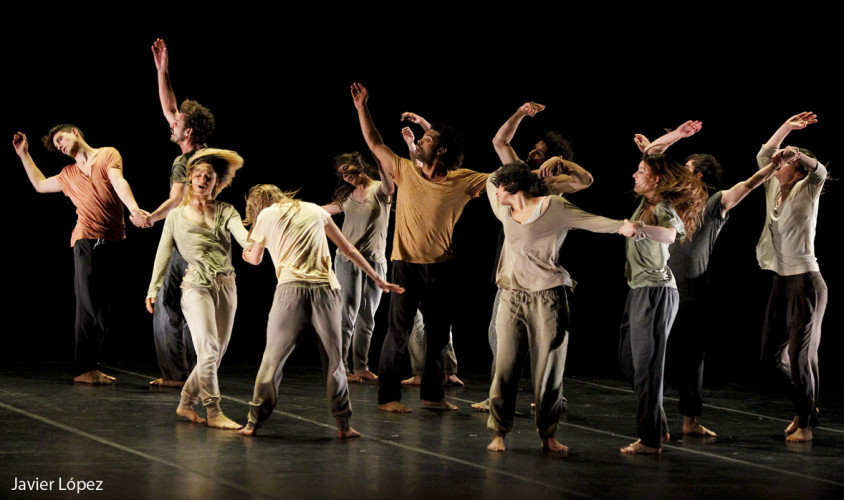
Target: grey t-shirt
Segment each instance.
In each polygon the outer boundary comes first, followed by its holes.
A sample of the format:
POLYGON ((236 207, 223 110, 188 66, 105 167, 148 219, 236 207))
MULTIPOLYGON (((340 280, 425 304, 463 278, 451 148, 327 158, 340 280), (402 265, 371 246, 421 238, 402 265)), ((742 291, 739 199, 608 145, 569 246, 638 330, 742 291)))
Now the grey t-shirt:
POLYGON ((170 185, 171 189, 174 183, 188 183, 187 174, 187 164, 197 151, 198 150, 194 150, 176 157, 171 168, 170 185))
MULTIPOLYGON (((355 246, 365 259, 371 262, 386 263, 386 241, 390 210, 390 203, 389 198, 381 189, 382 183, 375 180, 370 187, 366 197, 360 204, 350 194, 342 206, 345 215, 342 230, 343 235, 355 246)), ((347 256, 342 256, 348 260, 347 256)))
POLYGON ((728 217, 722 217, 722 206, 721 202, 723 191, 718 191, 709 198, 704 210, 702 224, 691 240, 677 241, 669 247, 669 255, 668 266, 675 278, 681 302, 692 302, 702 298, 708 286, 708 266, 715 242, 728 217))
MULTIPOLYGON (((630 288, 668 286, 676 289, 676 284, 673 274, 667 264, 669 255, 668 244, 660 243, 650 239, 637 240, 633 238, 626 238, 626 260, 625 273, 630 288)), ((677 239, 685 236, 684 224, 670 203, 664 201, 655 205, 653 209, 654 220, 653 225, 664 227, 673 227, 677 232, 677 239)), ((646 206, 646 200, 643 198, 639 206, 631 218, 632 221, 638 221, 646 206)))

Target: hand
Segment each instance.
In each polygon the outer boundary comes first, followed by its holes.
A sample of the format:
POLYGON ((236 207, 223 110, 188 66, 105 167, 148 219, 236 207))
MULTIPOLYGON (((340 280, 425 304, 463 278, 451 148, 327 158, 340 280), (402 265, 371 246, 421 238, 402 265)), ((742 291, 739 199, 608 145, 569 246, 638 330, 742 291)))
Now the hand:
POLYGON ((558 176, 556 175, 567 174, 571 171, 559 155, 555 157, 552 157, 545 161, 540 167, 537 175, 542 179, 558 176))
POLYGON ((702 128, 702 122, 698 121, 688 120, 679 126, 675 131, 675 133, 679 134, 681 138, 687 138, 692 136, 702 128))
POLYGON ((352 95, 354 104, 357 109, 361 109, 365 107, 367 103, 368 99, 368 92, 366 88, 361 84, 356 82, 351 85, 351 95, 352 95))
POLYGON ((380 289, 386 293, 394 293, 401 294, 405 292, 405 290, 402 286, 395 284, 387 282, 384 280, 379 278, 376 282, 376 284, 380 289))
POLYGON ((15 149, 18 156, 22 158, 28 154, 28 141, 26 135, 18 131, 13 137, 13 146, 15 149))
POLYGON ((401 121, 408 121, 415 124, 419 125, 426 121, 420 116, 412 112, 403 112, 401 116, 401 121))
POLYGON ((802 129, 806 127, 811 124, 817 123, 817 116, 812 112, 803 112, 793 116, 786 121, 785 124, 790 130, 795 130, 802 129))
POLYGON ((629 220, 624 218, 622 227, 619 229, 618 233, 626 237, 635 237, 637 233, 636 229, 637 225, 629 220))
POLYGON ((415 150, 415 136, 412 130, 408 127, 403 127, 401 132, 403 139, 409 148, 415 150))
POLYGON ((518 111, 527 116, 534 117, 538 113, 544 110, 545 106, 535 102, 527 102, 520 107, 518 111))
POLYGON ((160 38, 155 40, 152 46, 152 50, 157 71, 160 72, 167 72, 169 69, 169 56, 165 42, 160 38))
POLYGON ((154 304, 156 300, 154 297, 149 297, 145 299, 145 303, 146 309, 150 314, 154 314, 154 304))
POLYGON ((130 219, 133 224, 134 225, 139 228, 148 228, 153 226, 153 223, 149 221, 150 216, 151 214, 144 210, 139 209, 130 215, 130 219))
POLYGON ((640 152, 644 153, 647 149, 650 144, 650 142, 648 138, 641 134, 634 134, 634 142, 637 146, 640 152))
POLYGON ((777 151, 772 155, 771 162, 778 168, 782 167, 784 162, 790 162, 798 160, 802 155, 801 151, 797 148, 792 146, 787 147, 777 151))

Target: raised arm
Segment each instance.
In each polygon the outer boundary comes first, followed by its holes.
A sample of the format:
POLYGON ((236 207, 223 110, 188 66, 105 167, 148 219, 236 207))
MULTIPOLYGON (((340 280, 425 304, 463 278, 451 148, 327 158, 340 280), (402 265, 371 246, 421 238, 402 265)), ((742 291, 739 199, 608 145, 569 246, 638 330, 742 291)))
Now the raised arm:
POLYGON ((702 123, 699 121, 688 120, 675 129, 663 135, 651 142, 649 142, 645 136, 638 134, 634 134, 634 141, 639 149, 646 154, 659 154, 663 153, 673 144, 681 139, 690 137, 699 131, 702 127, 702 123))
POLYGON ((749 178, 735 185, 722 193, 721 202, 721 214, 722 218, 726 216, 727 212, 734 207, 740 202, 754 189, 765 182, 773 173, 776 165, 772 162, 766 166, 759 170, 749 178))
POLYGON ((411 112, 404 112, 401 116, 401 121, 408 121, 415 124, 419 125, 425 132, 429 131, 432 127, 430 123, 425 119, 419 115, 415 113, 411 112))
POLYGON ((516 163, 522 161, 517 155, 511 145, 511 142, 520 123, 525 116, 534 116, 539 112, 545 109, 545 106, 534 102, 529 102, 522 105, 500 128, 493 139, 493 145, 498 156, 502 164, 516 163))
POLYGON ((26 135, 18 131, 13 137, 13 145, 24 166, 27 175, 31 183, 37 192, 42 193, 61 192, 62 189, 57 176, 45 177, 35 164, 28 151, 28 141, 26 135))
POLYGON ((577 163, 562 159, 561 157, 552 157, 544 162, 540 169, 534 171, 539 177, 543 178, 548 185, 553 194, 564 194, 577 192, 590 186, 594 180, 591 174, 577 163))
POLYGON ((817 117, 812 111, 807 111, 796 114, 783 123, 765 144, 763 147, 766 149, 779 149, 784 139, 791 131, 805 128, 811 124, 817 123, 817 117))
POLYGON ((169 71, 169 56, 165 42, 161 39, 156 39, 152 46, 152 50, 157 71, 159 96, 163 113, 169 124, 174 123, 178 110, 178 106, 176 98, 171 85, 169 71))
MULTIPOLYGON (((382 183, 380 188, 382 192, 388 199, 390 201, 392 200, 392 196, 395 192, 395 183, 391 175, 387 173, 385 169, 382 166, 382 162, 375 156, 375 160, 380 178, 382 183)), ((413 160, 413 157, 410 158, 413 160)))
POLYGON ((368 91, 361 83, 353 83, 351 87, 351 93, 355 107, 358 113, 362 133, 367 145, 375 158, 380 162, 380 166, 388 175, 392 177, 394 170, 394 153, 385 145, 381 135, 374 125, 367 105, 368 97, 368 91))
POLYGON ((422 168, 422 162, 417 159, 417 145, 415 140, 415 136, 413 132, 410 127, 403 127, 401 131, 403 140, 407 144, 408 150, 409 158, 418 168, 422 168))
POLYGON ((326 235, 331 241, 337 245, 338 249, 352 261, 358 267, 374 280, 377 286, 385 292, 404 293, 404 287, 384 281, 354 246, 345 237, 332 219, 327 218, 324 226, 326 235))

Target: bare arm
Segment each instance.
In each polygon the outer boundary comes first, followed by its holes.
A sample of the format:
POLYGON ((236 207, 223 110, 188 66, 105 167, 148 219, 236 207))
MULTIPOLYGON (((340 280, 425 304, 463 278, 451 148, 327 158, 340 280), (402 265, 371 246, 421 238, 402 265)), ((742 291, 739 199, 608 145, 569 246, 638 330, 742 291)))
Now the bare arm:
POLYGON ((528 102, 521 106, 499 129, 493 139, 493 145, 498 156, 502 164, 521 162, 521 161, 510 144, 520 123, 525 116, 534 116, 539 112, 545 109, 545 106, 534 102, 528 102))
POLYGON ((539 177, 544 178, 552 193, 558 194, 574 193, 590 186, 594 180, 591 174, 577 163, 562 159, 561 157, 552 157, 544 162, 542 166, 535 172, 539 177))
POLYGON ((688 120, 675 129, 659 137, 652 142, 648 142, 647 138, 640 134, 634 135, 634 141, 642 152, 646 154, 659 154, 663 153, 673 144, 681 139, 690 137, 702 128, 702 123, 699 121, 688 120))
POLYGON ((647 225, 640 221, 636 223, 636 239, 642 239, 647 238, 660 243, 673 244, 676 238, 677 230, 672 227, 667 227, 647 225))
POLYGON ((817 123, 817 116, 813 113, 809 111, 799 113, 793 116, 783 123, 772 136, 768 140, 763 147, 767 149, 779 149, 782 142, 791 131, 805 128, 811 124, 817 123))
POLYGON ((403 139, 408 146, 409 158, 418 168, 422 168, 422 162, 417 159, 417 145, 415 141, 415 137, 413 131, 408 127, 403 127, 401 131, 403 139))
POLYGON ((358 114, 362 133, 367 144, 374 157, 380 162, 380 166, 388 175, 392 177, 394 170, 394 153, 385 145, 380 133, 379 133, 374 124, 367 106, 368 96, 368 91, 361 83, 353 83, 351 87, 351 92, 358 114))
POLYGON ((775 168, 773 163, 769 163, 767 166, 759 170, 747 180, 740 182, 722 193, 721 204, 722 209, 721 214, 722 218, 726 216, 727 212, 737 205, 740 202, 754 189, 765 182, 773 173, 775 168))
POLYGON ((163 113, 169 124, 175 121, 176 114, 178 111, 177 101, 170 82, 169 67, 169 56, 165 42, 161 39, 156 39, 152 46, 152 50, 157 71, 159 96, 163 113))
POLYGON ((173 234, 173 227, 172 218, 165 222, 165 223, 156 253, 151 280, 145 302, 146 308, 151 315, 154 311, 154 305, 158 292, 162 285, 165 273, 169 263, 172 254, 172 250, 175 245, 173 234))
POLYGON ((336 215, 343 212, 343 210, 342 206, 333 203, 325 205, 324 205, 320 207, 327 211, 331 216, 336 215))
POLYGON ((168 199, 163 202, 147 219, 148 223, 150 226, 156 222, 164 219, 171 210, 178 206, 184 197, 187 188, 187 184, 176 182, 171 187, 168 199))
MULTIPOLYGON (((391 197, 395 192, 395 183, 391 175, 387 173, 385 169, 382 167, 382 163, 376 156, 375 160, 382 183, 380 188, 383 194, 390 200, 392 199, 391 197)), ((413 157, 410 158, 413 160, 413 157)))
POLYGON ((414 113, 410 112, 404 112, 401 116, 401 121, 408 121, 412 123, 417 124, 426 132, 431 130, 432 126, 427 120, 420 116, 414 113))
POLYGON ((389 283, 382 279, 355 247, 345 238, 341 231, 331 218, 326 219, 325 230, 326 236, 337 245, 338 249, 345 255, 358 267, 374 280, 377 286, 385 292, 403 293, 405 291, 401 286, 389 283))
POLYGON ((264 252, 264 246, 263 242, 257 242, 251 239, 249 245, 243 250, 242 255, 243 260, 250 264, 258 266, 262 261, 263 256, 264 252))
POLYGON ((53 176, 46 178, 34 162, 28 151, 28 142, 25 134, 18 132, 13 136, 13 145, 24 166, 27 175, 31 183, 37 192, 44 193, 61 192, 62 189, 57 176, 53 176))
POLYGON ((128 182, 125 179, 121 168, 113 167, 108 169, 108 175, 117 195, 130 212, 133 215, 137 214, 140 210, 128 182))

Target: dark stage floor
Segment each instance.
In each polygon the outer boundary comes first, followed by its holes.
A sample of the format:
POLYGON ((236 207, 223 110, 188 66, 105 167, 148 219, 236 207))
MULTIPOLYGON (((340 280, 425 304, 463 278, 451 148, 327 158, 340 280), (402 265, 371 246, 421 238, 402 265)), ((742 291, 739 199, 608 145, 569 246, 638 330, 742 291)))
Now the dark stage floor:
MULTIPOLYGON (((376 412, 377 385, 356 385, 350 388, 355 412, 352 423, 365 437, 344 442, 337 441, 319 371, 309 366, 291 366, 282 384, 279 408, 255 439, 180 421, 175 414, 178 389, 150 389, 148 383, 158 371, 152 366, 109 365, 103 370, 119 378, 113 387, 95 387, 70 384, 69 367, 5 366, 0 371, 0 496, 11 498, 365 498, 842 498, 844 494, 844 413, 839 395, 826 390, 814 443, 792 445, 785 442, 782 431, 791 412, 783 397, 747 387, 716 387, 708 390, 704 423, 720 434, 717 439, 693 439, 680 437, 675 395, 669 388, 666 406, 675 436, 660 457, 620 455, 618 448, 634 440, 635 402, 625 384, 617 380, 567 379, 565 392, 569 403, 557 437, 572 450, 566 456, 543 455, 529 412, 529 393, 520 394, 520 413, 504 454, 487 452, 486 415, 470 412, 469 403, 484 399, 488 381, 482 377, 468 377, 466 390, 449 389, 449 398, 460 406, 459 412, 441 413, 423 409, 415 389, 405 390, 405 399, 415 410, 409 416, 376 412), (102 491, 78 493, 59 489, 81 482, 92 488, 101 480, 102 491), (13 491, 23 481, 40 480, 47 491, 13 491)), ((224 361, 220 376, 226 414, 243 424, 256 366, 227 366, 224 361)))

